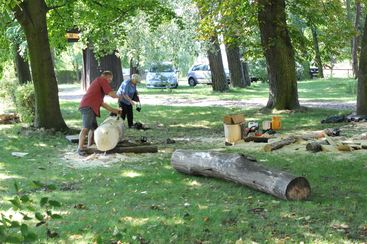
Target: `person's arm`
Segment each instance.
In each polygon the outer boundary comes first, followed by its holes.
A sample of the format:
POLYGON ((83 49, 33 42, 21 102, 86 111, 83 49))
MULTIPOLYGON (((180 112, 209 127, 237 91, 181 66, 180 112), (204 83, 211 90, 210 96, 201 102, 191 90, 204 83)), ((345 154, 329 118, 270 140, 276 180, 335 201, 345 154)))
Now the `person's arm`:
POLYGON ((115 91, 112 91, 108 93, 109 96, 113 98, 121 98, 121 96, 118 96, 115 91))
POLYGON ((104 102, 100 105, 103 107, 108 111, 116 114, 120 114, 121 113, 121 109, 117 109, 113 108, 104 102))

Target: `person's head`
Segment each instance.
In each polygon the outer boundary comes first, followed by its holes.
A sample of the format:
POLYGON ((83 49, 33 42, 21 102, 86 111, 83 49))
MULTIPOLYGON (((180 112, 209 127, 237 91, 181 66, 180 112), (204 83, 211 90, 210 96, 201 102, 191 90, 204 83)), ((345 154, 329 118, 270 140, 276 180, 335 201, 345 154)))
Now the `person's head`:
POLYGON ((139 74, 132 74, 131 78, 131 82, 136 85, 138 83, 141 81, 141 78, 139 74))
POLYGON ((111 83, 113 79, 113 73, 110 71, 107 70, 102 72, 101 76, 108 80, 109 83, 111 83))

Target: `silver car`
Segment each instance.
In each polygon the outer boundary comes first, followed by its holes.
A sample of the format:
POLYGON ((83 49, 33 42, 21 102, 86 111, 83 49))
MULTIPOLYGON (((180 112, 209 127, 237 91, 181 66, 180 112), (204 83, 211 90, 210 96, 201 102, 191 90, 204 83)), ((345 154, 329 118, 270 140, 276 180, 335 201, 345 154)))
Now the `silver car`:
POLYGON ((175 68, 171 62, 163 62, 161 63, 153 64, 148 71, 146 77, 146 87, 149 88, 177 88, 178 86, 178 80, 177 75, 178 71, 175 68))
MULTIPOLYGON (((190 69, 187 75, 188 80, 188 84, 191 86, 195 86, 198 84, 212 84, 211 74, 210 67, 208 64, 196 64, 198 65, 193 65, 190 69)), ((226 78, 229 83, 230 79, 229 70, 227 69, 225 69, 226 77, 226 78)))

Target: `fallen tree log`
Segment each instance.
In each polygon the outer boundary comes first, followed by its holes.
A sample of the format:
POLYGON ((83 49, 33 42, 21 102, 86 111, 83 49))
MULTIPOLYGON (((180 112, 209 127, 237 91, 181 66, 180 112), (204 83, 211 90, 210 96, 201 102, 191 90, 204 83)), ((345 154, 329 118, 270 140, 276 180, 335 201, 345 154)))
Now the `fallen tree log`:
POLYGON ((94 132, 94 139, 98 150, 103 151, 108 151, 114 148, 115 148, 119 141, 123 139, 124 128, 123 121, 119 116, 111 116, 106 119, 103 122, 94 132))
POLYGON ((297 140, 297 138, 293 137, 290 137, 283 139, 280 141, 276 141, 268 144, 263 147, 263 150, 267 152, 272 152, 270 151, 276 150, 283 147, 283 146, 291 144, 296 142, 297 140))
POLYGON ((241 154, 229 154, 214 152, 204 152, 185 150, 176 150, 172 155, 171 164, 177 171, 191 175, 199 175, 224 179, 248 186, 263 192, 265 192, 282 199, 293 200, 304 200, 310 195, 311 189, 309 184, 306 178, 294 176, 282 171, 267 168, 257 163, 256 160, 252 159, 241 154))

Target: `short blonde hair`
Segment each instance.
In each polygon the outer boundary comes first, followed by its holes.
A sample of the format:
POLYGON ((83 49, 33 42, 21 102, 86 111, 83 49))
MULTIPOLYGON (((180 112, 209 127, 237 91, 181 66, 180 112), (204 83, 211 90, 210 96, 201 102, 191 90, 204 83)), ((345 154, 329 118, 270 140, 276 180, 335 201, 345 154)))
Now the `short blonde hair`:
POLYGON ((138 84, 141 80, 141 78, 139 74, 132 74, 131 79, 131 80, 135 80, 138 84))

